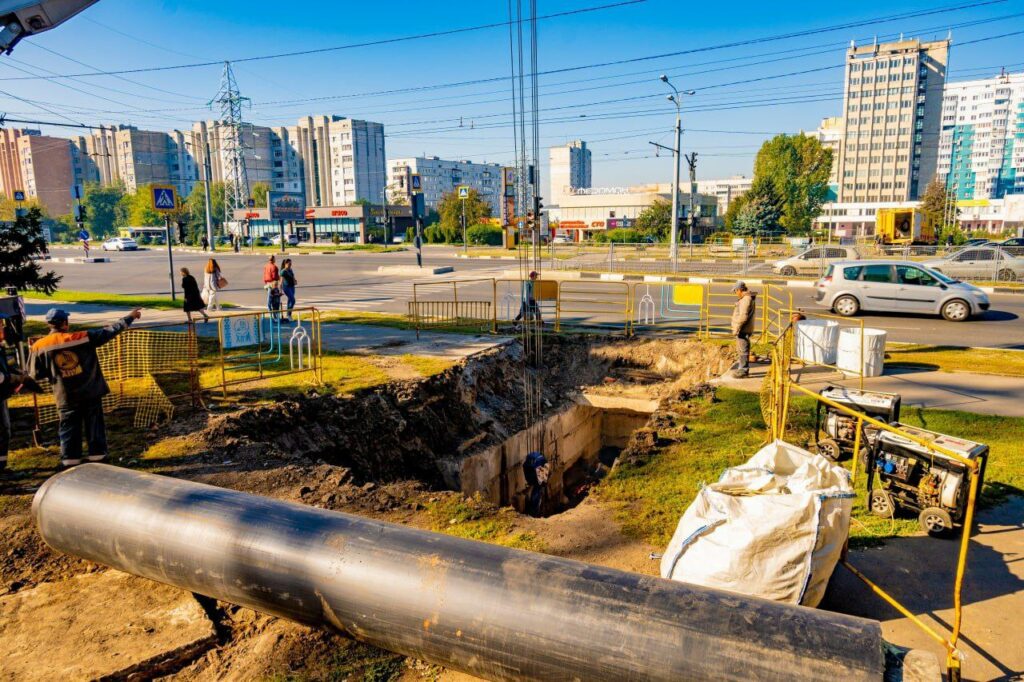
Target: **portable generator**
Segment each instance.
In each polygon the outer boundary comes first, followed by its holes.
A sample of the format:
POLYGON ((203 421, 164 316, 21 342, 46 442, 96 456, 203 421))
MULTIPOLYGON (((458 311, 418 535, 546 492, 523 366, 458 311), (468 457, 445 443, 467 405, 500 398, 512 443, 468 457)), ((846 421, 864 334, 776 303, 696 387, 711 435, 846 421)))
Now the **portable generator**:
MULTIPOLYGON (((818 453, 833 461, 838 461, 845 455, 852 453, 856 440, 857 418, 818 400, 815 423, 816 448, 818 453)), ((899 421, 901 398, 898 394, 859 390, 831 385, 820 391, 821 396, 852 410, 886 423, 899 421)), ((865 422, 861 436, 862 461, 867 462, 867 450, 874 442, 881 430, 865 422)))
MULTIPOLYGON (((869 510, 878 516, 891 517, 900 509, 908 509, 917 512, 920 526, 932 536, 940 536, 948 533, 962 522, 967 509, 970 480, 970 472, 965 464, 894 433, 885 431, 879 434, 869 451, 867 490, 869 510)), ((980 492, 989 448, 983 444, 900 424, 900 430, 919 439, 945 448, 977 463, 978 487, 980 492)))

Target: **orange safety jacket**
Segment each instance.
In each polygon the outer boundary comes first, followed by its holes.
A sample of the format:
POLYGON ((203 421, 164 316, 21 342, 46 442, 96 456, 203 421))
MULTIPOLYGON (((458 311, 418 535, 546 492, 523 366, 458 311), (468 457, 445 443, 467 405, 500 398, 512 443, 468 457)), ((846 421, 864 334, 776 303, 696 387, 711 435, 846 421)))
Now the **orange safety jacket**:
POLYGON ((114 338, 129 327, 135 318, 128 316, 110 326, 95 330, 72 332, 62 332, 54 331, 32 344, 28 364, 28 375, 37 381, 48 380, 52 383, 56 406, 60 409, 81 407, 91 402, 98 401, 110 392, 102 372, 96 349, 114 338))

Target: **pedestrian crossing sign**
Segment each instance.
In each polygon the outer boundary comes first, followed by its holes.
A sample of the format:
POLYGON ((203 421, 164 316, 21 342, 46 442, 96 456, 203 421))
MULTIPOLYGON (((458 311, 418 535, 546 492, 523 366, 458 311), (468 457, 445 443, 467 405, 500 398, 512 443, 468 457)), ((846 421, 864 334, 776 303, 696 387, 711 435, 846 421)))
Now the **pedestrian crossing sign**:
POLYGON ((161 212, 169 212, 175 210, 177 206, 175 191, 174 186, 156 185, 152 185, 152 206, 154 210, 161 212))
POLYGON ((464 200, 469 198, 469 186, 465 185, 460 185, 457 189, 459 199, 464 200))

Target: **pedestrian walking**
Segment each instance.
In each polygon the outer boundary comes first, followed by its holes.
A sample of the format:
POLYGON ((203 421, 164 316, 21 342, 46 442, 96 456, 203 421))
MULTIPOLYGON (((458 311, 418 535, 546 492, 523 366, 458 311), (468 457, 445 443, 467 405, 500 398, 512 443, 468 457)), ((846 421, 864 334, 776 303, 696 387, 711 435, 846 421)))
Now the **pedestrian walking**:
POLYGON ((232 241, 233 249, 235 253, 239 253, 240 249, 241 241, 241 236, 237 234, 232 234, 232 241))
POLYGON ((297 281, 292 265, 292 258, 287 258, 283 261, 279 275, 281 280, 281 288, 286 300, 287 311, 284 319, 290 323, 292 320, 292 312, 296 303, 296 296, 295 296, 297 281))
POLYGON ((101 399, 111 392, 102 372, 96 349, 112 340, 130 327, 133 322, 141 317, 141 310, 137 308, 120 320, 102 329, 69 332, 69 316, 66 311, 54 308, 48 311, 45 317, 51 333, 32 344, 27 367, 27 376, 36 381, 47 380, 51 382, 59 419, 59 433, 62 467, 74 466, 83 462, 82 449, 83 429, 88 445, 88 453, 84 459, 93 462, 103 462, 107 456, 107 444, 101 399))
POLYGON ((206 311, 207 305, 203 298, 196 280, 190 273, 188 268, 182 267, 180 273, 182 277, 181 286, 184 297, 183 309, 190 324, 193 320, 192 315, 193 312, 200 312, 204 318, 204 322, 209 322, 209 317, 206 311))
POLYGON ((535 297, 536 284, 540 275, 535 271, 531 271, 528 280, 523 282, 523 286, 521 306, 515 320, 517 322, 526 317, 537 321, 538 323, 543 324, 540 309, 535 297))
POLYGON ((268 310, 274 310, 271 306, 271 292, 276 289, 278 290, 278 311, 280 307, 280 300, 279 282, 280 278, 279 269, 276 263, 276 259, 274 255, 270 255, 263 271, 263 285, 267 292, 267 306, 268 310))
POLYGON ((201 236, 201 246, 203 251, 206 252, 209 248, 210 243, 206 235, 201 236))
POLYGON ((756 294, 750 291, 745 283, 737 280, 731 291, 737 295, 737 301, 734 307, 731 318, 731 331, 736 340, 736 349, 738 357, 737 364, 733 372, 733 377, 740 378, 748 376, 749 372, 750 350, 750 338, 754 330, 754 324, 756 309, 756 294))
POLYGON ((219 300, 219 292, 226 287, 228 283, 222 272, 218 263, 214 258, 210 258, 207 263, 204 269, 204 282, 201 296, 205 302, 208 309, 212 311, 221 311, 221 306, 219 300))

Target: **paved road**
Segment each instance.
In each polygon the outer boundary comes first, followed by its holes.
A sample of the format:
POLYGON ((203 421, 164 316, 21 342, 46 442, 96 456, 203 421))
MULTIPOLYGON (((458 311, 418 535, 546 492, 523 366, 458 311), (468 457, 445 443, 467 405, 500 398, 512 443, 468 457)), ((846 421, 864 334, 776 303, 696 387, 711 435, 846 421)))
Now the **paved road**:
MULTIPOLYGON (((479 278, 500 277, 505 270, 517 268, 516 262, 505 260, 458 259, 453 248, 427 248, 425 258, 428 265, 450 265, 456 268, 454 275, 412 276, 376 272, 379 266, 416 264, 413 251, 383 254, 348 252, 326 255, 293 257, 299 284, 299 304, 324 308, 401 313, 406 312, 413 284, 479 278)), ((954 324, 934 317, 900 314, 863 316, 866 325, 887 330, 892 341, 1013 348, 1024 348, 1024 295, 991 295, 993 307, 983 319, 954 324)), ((166 252, 148 251, 109 254, 112 262, 103 264, 76 264, 54 263, 51 267, 64 277, 62 288, 130 294, 166 294, 168 290, 166 252)), ((265 300, 262 283, 262 267, 267 255, 244 255, 224 254, 219 260, 230 285, 223 299, 245 306, 262 306, 265 300)), ((175 268, 184 266, 200 274, 206 258, 203 254, 175 253, 175 268)), ((490 300, 490 285, 469 283, 459 284, 459 295, 490 300)), ((811 289, 793 288, 794 304, 808 310, 817 310, 811 289)), ((419 296, 426 299, 450 296, 450 289, 419 287, 419 296)), ((714 292, 727 292, 727 286, 715 285, 714 292)), ((582 289, 588 285, 580 281, 576 286, 582 289)))

